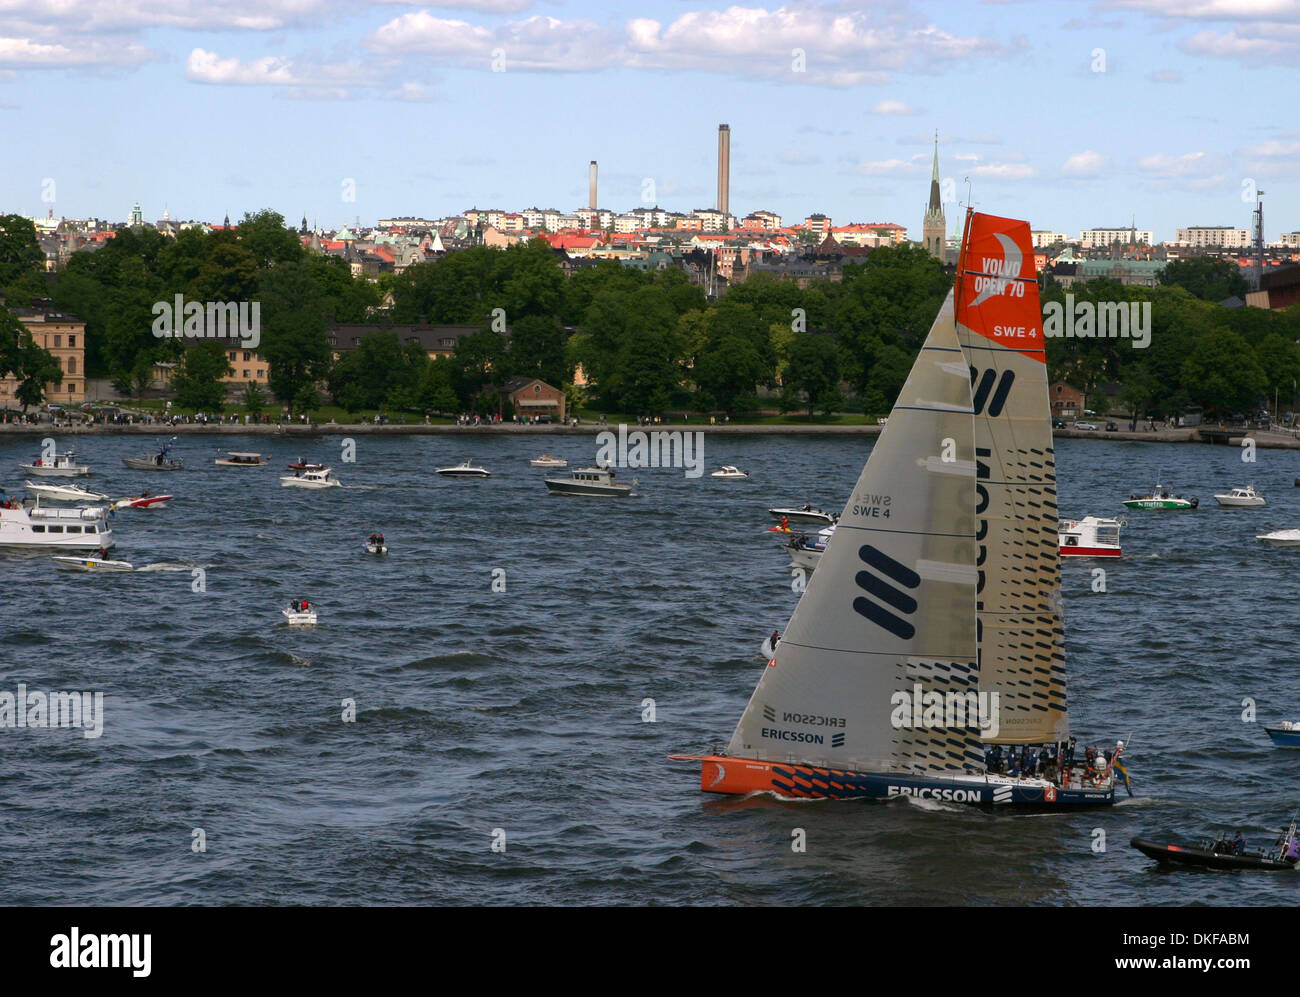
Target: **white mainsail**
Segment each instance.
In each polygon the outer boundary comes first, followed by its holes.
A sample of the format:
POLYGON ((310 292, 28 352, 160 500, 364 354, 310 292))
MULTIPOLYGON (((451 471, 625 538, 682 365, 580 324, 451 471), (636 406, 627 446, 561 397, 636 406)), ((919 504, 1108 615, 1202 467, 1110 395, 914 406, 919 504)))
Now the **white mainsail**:
POLYGON ((837 530, 730 740, 729 755, 864 771, 924 771, 984 768, 975 703, 977 673, 974 425, 968 360, 957 339, 951 293, 939 314, 843 512, 837 530), (921 691, 946 703, 959 702, 966 723, 912 726, 912 712, 895 710, 898 695, 921 691))
POLYGON ((1000 709, 997 735, 984 738, 990 743, 1039 744, 1068 739, 1054 457, 1041 314, 1028 222, 970 212, 959 267, 956 304, 956 332, 970 365, 977 470, 976 503, 980 691, 998 694, 1000 709))

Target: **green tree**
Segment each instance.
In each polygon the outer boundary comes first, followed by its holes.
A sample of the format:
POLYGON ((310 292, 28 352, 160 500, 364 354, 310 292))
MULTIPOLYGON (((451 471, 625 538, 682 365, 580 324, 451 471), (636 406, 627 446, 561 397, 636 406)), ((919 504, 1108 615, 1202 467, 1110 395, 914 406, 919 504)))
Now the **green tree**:
POLYGON ((36 345, 30 333, 6 307, 0 305, 0 378, 12 374, 18 382, 15 394, 25 413, 28 407, 38 406, 44 401, 47 384, 62 384, 63 371, 55 357, 48 351, 36 345))
POLYGON ((1205 301, 1216 303, 1233 296, 1244 297, 1250 287, 1237 264, 1231 261, 1206 257, 1195 257, 1168 263, 1157 279, 1162 286, 1181 286, 1194 296, 1205 301))
POLYGON ((186 349, 182 363, 173 376, 172 386, 176 394, 176 403, 183 409, 214 413, 220 412, 224 408, 225 384, 221 379, 233 372, 225 345, 215 340, 203 340, 186 349))
POLYGON ((815 406, 827 411, 838 410, 842 402, 838 389, 840 378, 840 356, 833 338, 827 335, 804 333, 796 336, 790 343, 788 360, 783 381, 782 408, 787 411, 793 410, 801 398, 805 401, 809 420, 813 419, 815 406))
POLYGON ((37 240, 35 227, 31 220, 15 214, 0 215, 0 290, 4 290, 21 277, 42 270, 44 266, 44 255, 37 240))
POLYGON ((330 348, 325 335, 325 302, 319 286, 313 279, 311 267, 306 262, 283 264, 260 274, 260 294, 262 302, 262 333, 261 354, 268 362, 268 385, 280 401, 295 405, 299 397, 307 398, 306 390, 327 377, 332 359, 330 348))
POLYGON ((304 249, 295 230, 288 228, 282 215, 269 209, 244 214, 238 225, 237 232, 240 244, 250 252, 259 267, 264 267, 298 261, 304 257, 304 249))
POLYGON ((1196 341, 1182 368, 1182 379, 1192 399, 1208 412, 1227 413, 1252 410, 1267 388, 1268 380, 1249 346, 1243 338, 1232 332, 1217 332, 1203 335, 1196 341))
POLYGON ((266 393, 257 382, 250 381, 244 387, 241 400, 242 404, 254 420, 258 419, 265 409, 268 401, 266 393))

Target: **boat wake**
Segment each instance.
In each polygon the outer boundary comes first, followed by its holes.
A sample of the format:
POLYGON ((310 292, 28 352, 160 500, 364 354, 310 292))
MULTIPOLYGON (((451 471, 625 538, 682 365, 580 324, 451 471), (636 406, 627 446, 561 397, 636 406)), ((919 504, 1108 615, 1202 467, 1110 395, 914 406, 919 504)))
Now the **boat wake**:
POLYGON ((157 562, 136 568, 135 572, 188 572, 198 568, 206 569, 213 566, 209 564, 200 565, 178 562, 157 562))

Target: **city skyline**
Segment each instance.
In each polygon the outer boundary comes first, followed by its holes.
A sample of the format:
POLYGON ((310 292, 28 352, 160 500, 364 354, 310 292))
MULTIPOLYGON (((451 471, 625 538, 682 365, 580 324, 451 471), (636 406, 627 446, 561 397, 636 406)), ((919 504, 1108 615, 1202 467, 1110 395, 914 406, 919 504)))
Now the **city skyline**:
POLYGON ((1282 179, 1300 175, 1300 133, 1272 120, 1300 47, 1300 3, 1260 3, 1238 12, 1219 0, 1187 6, 1166 0, 1112 0, 1074 11, 1025 3, 808 3, 746 8, 638 0, 613 15, 588 1, 453 0, 431 5, 290 0, 212 5, 134 0, 103 10, 87 0, 17 0, 0 11, 0 121, 23 140, 0 163, 5 210, 31 215, 124 219, 138 200, 146 217, 214 220, 264 208, 326 227, 399 215, 445 217, 473 207, 574 209, 587 203, 588 163, 600 162, 600 204, 617 212, 652 204, 683 213, 715 203, 718 123, 730 123, 730 209, 738 217, 763 208, 796 220, 818 211, 844 221, 895 221, 919 239, 936 129, 950 235, 968 186, 979 209, 1029 219, 1035 228, 1068 231, 1136 223, 1165 241, 1194 224, 1251 228, 1252 188, 1265 190, 1265 238, 1300 228, 1300 195, 1282 179))

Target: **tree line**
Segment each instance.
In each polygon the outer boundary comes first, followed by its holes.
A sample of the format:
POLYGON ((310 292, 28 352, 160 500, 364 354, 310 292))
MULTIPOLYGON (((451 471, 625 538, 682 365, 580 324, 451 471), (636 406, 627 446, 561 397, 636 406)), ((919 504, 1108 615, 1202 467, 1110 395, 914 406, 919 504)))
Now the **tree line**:
MULTIPOLYGON (((567 389, 572 403, 612 413, 653 414, 684 410, 742 415, 773 404, 783 412, 835 413, 852 403, 869 414, 889 410, 952 282, 952 273, 917 246, 885 246, 844 267, 840 281, 816 280, 803 287, 759 272, 712 302, 679 266, 646 272, 608 260, 581 267, 566 277, 559 255, 542 239, 503 249, 469 248, 371 280, 353 276, 345 260, 309 251, 275 211, 258 211, 229 228, 184 230, 173 240, 148 227, 120 230, 97 251, 74 253, 64 271, 47 275, 31 221, 0 215, 0 289, 11 306, 42 298, 85 321, 87 376, 109 377, 122 394, 143 394, 158 361, 177 363, 172 383, 182 408, 221 412, 230 343, 156 337, 152 329, 156 301, 260 301, 261 343, 271 394, 293 412, 312 411, 327 399, 345 409, 443 413, 500 411, 500 386, 513 375, 532 376, 567 389), (382 330, 335 357, 326 332, 331 323, 471 325, 450 356, 429 359, 422 347, 382 330), (583 393, 573 385, 579 367, 589 385, 583 393)), ((1209 410, 1242 409, 1300 378, 1300 308, 1281 313, 1217 305, 1216 301, 1245 289, 1235 265, 1195 260, 1168 266, 1157 288, 1124 287, 1108 279, 1070 288, 1076 301, 1151 301, 1154 327, 1149 349, 1133 351, 1129 340, 1048 340, 1049 375, 1091 392, 1110 381, 1124 383, 1126 404, 1160 415, 1198 404, 1209 410)), ((30 400, 51 377, 53 359, 27 345, 13 316, 0 310, 0 372, 16 372, 30 400)), ((254 412, 270 404, 253 385, 241 401, 254 412)), ((1063 302, 1065 291, 1047 279, 1042 299, 1063 302)))

